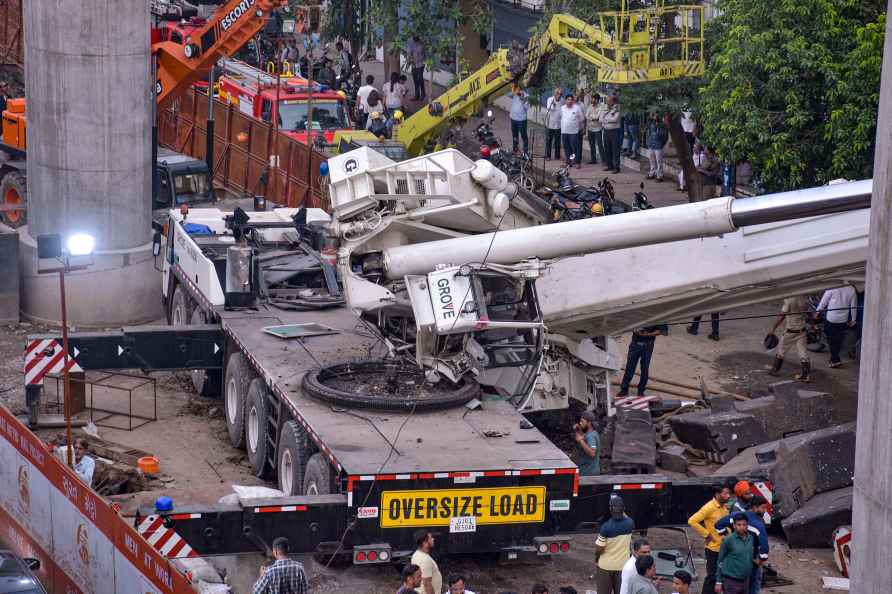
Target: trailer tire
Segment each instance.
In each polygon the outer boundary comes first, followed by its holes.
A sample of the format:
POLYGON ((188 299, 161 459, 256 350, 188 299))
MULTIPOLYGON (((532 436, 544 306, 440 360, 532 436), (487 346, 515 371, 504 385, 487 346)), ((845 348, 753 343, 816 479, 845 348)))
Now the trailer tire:
POLYGON ((251 465, 253 473, 258 477, 262 477, 266 474, 269 467, 267 460, 269 448, 269 404, 268 399, 269 391, 262 379, 258 377, 250 382, 247 397, 245 419, 245 442, 248 461, 251 465))
MULTIPOLYGON (((191 380, 196 393, 201 396, 208 397, 215 397, 220 395, 222 380, 222 370, 216 369, 198 369, 190 371, 191 380)), ((209 323, 208 317, 205 311, 197 305, 192 312, 190 319, 189 325, 204 325, 209 323)))
MULTIPOLYGON (((5 205, 18 204, 26 205, 27 201, 27 192, 26 177, 22 173, 11 171, 4 175, 0 184, 0 203, 5 205)), ((0 218, 4 223, 10 227, 15 228, 21 227, 27 223, 27 209, 22 210, 8 211, 0 211, 0 218)))
POLYGON ((301 494, 304 477, 304 471, 309 453, 309 447, 305 431, 294 421, 288 421, 283 426, 280 437, 277 455, 277 472, 279 489, 287 496, 296 496, 301 494))
POLYGON ((330 463, 322 454, 317 452, 310 457, 307 463, 304 474, 303 487, 303 495, 321 495, 332 494, 334 491, 332 476, 332 469, 330 463))
POLYGON ((462 378, 458 384, 453 384, 444 378, 437 384, 426 383, 424 371, 415 365, 383 360, 339 364, 312 370, 304 375, 303 388, 309 395, 324 401, 346 406, 388 410, 432 410, 462 405, 479 396, 479 384, 471 378, 462 378), (418 386, 429 386, 420 393, 418 386), (390 385, 381 387, 389 377, 390 385), (387 388, 395 384, 397 391, 387 388))
POLYGON ((171 301, 171 306, 170 325, 175 326, 182 326, 189 325, 192 315, 193 304, 191 298, 180 284, 176 284, 171 301))
POLYGON ((246 358, 241 352, 235 352, 230 355, 226 366, 225 377, 225 414, 227 428, 232 445, 237 448, 243 448, 245 441, 245 407, 249 386, 255 375, 246 358))

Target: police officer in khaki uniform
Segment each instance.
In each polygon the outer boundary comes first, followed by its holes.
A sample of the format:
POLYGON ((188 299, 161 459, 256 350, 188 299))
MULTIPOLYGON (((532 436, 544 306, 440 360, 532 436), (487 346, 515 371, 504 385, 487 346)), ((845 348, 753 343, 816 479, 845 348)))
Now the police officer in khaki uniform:
POLYGON ((775 376, 779 376, 786 352, 795 346, 800 360, 801 372, 793 377, 798 381, 810 383, 810 373, 811 367, 807 349, 806 327, 808 314, 810 307, 808 299, 801 295, 785 299, 780 313, 769 333, 773 335, 780 325, 785 322, 785 330, 780 339, 775 358, 769 374, 775 376))

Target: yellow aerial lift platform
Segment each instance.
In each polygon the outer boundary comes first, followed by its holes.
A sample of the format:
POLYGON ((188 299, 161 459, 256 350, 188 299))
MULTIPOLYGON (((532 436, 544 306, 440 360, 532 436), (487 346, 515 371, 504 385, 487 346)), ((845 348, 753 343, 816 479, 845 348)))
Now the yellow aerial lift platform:
POLYGON ((505 92, 512 83, 518 83, 521 87, 540 86, 550 58, 559 47, 597 66, 597 81, 606 84, 630 84, 702 75, 704 71, 703 7, 694 5, 664 5, 663 0, 657 0, 646 8, 628 10, 628 0, 623 0, 621 10, 599 13, 597 24, 590 24, 569 14, 555 14, 542 34, 532 36, 526 47, 519 46, 495 51, 486 63, 469 76, 443 93, 424 110, 420 110, 407 119, 398 127, 396 139, 405 145, 409 155, 420 155, 448 125, 461 121, 480 111, 484 103, 505 92))

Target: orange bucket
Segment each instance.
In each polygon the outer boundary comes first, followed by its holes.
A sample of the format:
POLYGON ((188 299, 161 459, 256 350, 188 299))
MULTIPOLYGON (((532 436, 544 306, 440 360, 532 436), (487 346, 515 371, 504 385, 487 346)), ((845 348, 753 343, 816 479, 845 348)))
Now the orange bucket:
POLYGON ((159 473, 159 462, 157 458, 153 456, 149 456, 145 457, 138 458, 138 469, 147 475, 154 475, 159 473))

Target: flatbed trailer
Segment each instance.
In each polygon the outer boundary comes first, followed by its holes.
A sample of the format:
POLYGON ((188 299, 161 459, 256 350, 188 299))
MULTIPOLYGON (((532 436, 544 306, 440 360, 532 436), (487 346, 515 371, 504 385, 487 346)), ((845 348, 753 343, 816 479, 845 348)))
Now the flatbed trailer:
MULTIPOLYGON (((608 500, 616 492, 624 498, 627 512, 640 528, 682 524, 710 496, 715 477, 676 479, 663 475, 608 475, 580 477, 573 461, 536 428, 521 429, 523 416, 503 400, 485 400, 474 410, 462 407, 432 412, 357 411, 328 406, 305 395, 300 388, 300 377, 322 356, 351 360, 375 347, 374 342, 356 330, 356 318, 342 314, 343 308, 321 312, 231 311, 213 309, 218 318, 204 325, 124 328, 113 332, 74 332, 68 337, 73 358, 83 370, 136 369, 151 371, 201 368, 210 373, 225 373, 225 362, 244 355, 257 377, 268 387, 267 447, 261 476, 281 475, 283 457, 290 457, 291 472, 302 465, 305 482, 315 485, 309 494, 260 499, 208 506, 178 505, 162 511, 141 508, 133 524, 151 544, 169 557, 266 552, 275 536, 290 535, 294 552, 344 554, 358 563, 367 563, 370 550, 381 563, 412 553, 414 531, 421 527, 438 533, 438 549, 445 553, 500 553, 506 560, 567 552, 575 534, 593 533, 609 515, 608 500), (313 322, 341 331, 339 344, 333 335, 286 341, 263 332, 265 326, 313 322), (351 345, 343 349, 345 334, 351 345)), ((29 352, 61 340, 54 335, 29 336, 29 352)), ((33 396, 41 386, 30 384, 27 392, 33 396)), ((248 424, 252 414, 250 400, 245 415, 248 424)))
MULTIPOLYGON (((142 509, 134 524, 159 551, 171 556, 267 551, 275 536, 291 536, 295 552, 334 553, 351 557, 355 563, 385 562, 413 551, 415 530, 422 528, 438 533, 438 548, 445 553, 498 553, 509 559, 567 552, 574 534, 593 532, 608 515, 609 496, 621 492, 629 513, 641 527, 683 523, 708 497, 713 478, 676 481, 653 475, 581 477, 574 462, 506 400, 484 396, 469 405, 437 410, 398 411, 340 407, 311 396, 303 387, 303 376, 316 368, 384 355, 383 342, 363 320, 341 304, 308 309, 288 301, 261 300, 246 306, 226 305, 226 253, 235 243, 223 233, 185 233, 181 212, 171 214, 165 250, 164 300, 170 326, 127 328, 112 332, 74 333, 69 336, 70 353, 81 369, 195 370, 198 392, 221 392, 232 445, 245 448, 254 471, 259 477, 275 477, 285 497, 223 505, 195 507, 180 501, 171 509, 142 509), (309 323, 332 333, 284 340, 267 332, 272 327, 298 328, 309 323)), ((62 342, 53 336, 34 336, 26 351, 26 369, 51 369, 39 360, 58 361, 62 342)), ((263 233, 292 233, 297 209, 281 209, 251 214, 251 219, 263 233)), ((302 266, 326 274, 330 265, 322 255, 307 248, 277 267, 302 266)), ((223 225, 224 216, 215 209, 194 209, 185 216, 193 225, 223 225)), ((39 404, 39 373, 27 390, 33 409, 39 404)), ((282 252, 281 242, 259 249, 257 260, 282 252)))

